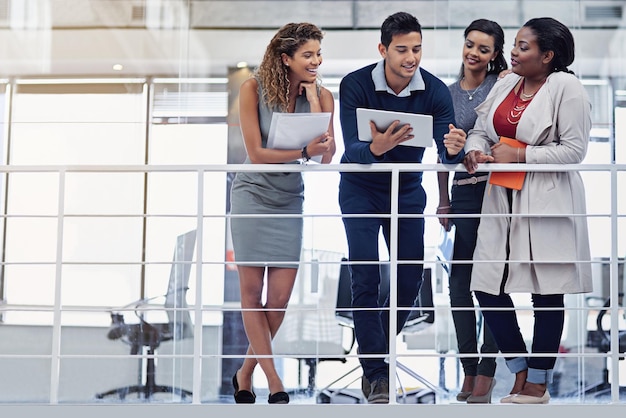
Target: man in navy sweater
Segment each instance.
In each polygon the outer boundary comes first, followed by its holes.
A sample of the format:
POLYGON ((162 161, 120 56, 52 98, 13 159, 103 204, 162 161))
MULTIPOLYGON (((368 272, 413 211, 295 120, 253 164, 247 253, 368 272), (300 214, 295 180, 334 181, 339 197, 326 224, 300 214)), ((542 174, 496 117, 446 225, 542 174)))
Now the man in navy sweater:
MULTIPOLYGON (((425 148, 402 146, 402 142, 414 138, 410 125, 399 126, 396 121, 384 132, 379 131, 371 121, 372 142, 362 142, 358 140, 356 111, 358 107, 433 115, 433 132, 440 160, 445 163, 457 163, 462 161, 464 154, 465 133, 453 125, 455 119, 452 100, 447 86, 435 76, 419 67, 422 50, 421 26, 416 18, 410 14, 401 12, 388 16, 381 28, 381 42, 378 47, 382 60, 348 74, 340 84, 340 117, 345 147, 341 163, 421 163, 425 148)), ((389 369, 385 358, 389 350, 389 310, 377 311, 380 285, 378 236, 381 228, 388 248, 397 243, 390 243, 391 220, 388 215, 391 209, 391 173, 341 172, 339 199, 342 215, 372 214, 371 218, 343 216, 349 250, 349 258, 352 281, 352 301, 354 323, 359 354, 368 356, 360 359, 364 374, 362 387, 369 403, 389 403, 389 369)), ((396 335, 402 328, 415 301, 422 281, 424 249, 424 219, 416 217, 398 219, 397 256, 399 261, 397 272, 397 307, 406 309, 398 311, 396 335)), ((423 214, 426 201, 421 172, 401 172, 399 182, 399 214, 423 214)), ((390 306, 388 298, 383 307, 390 306)))

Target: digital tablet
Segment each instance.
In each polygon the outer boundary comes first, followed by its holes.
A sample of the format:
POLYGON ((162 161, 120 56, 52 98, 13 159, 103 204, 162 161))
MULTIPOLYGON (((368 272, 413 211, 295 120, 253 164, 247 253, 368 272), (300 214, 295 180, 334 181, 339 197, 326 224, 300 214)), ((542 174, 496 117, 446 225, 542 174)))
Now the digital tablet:
POLYGON ((363 108, 356 108, 358 136, 359 141, 372 142, 371 130, 369 123, 370 120, 374 122, 379 131, 385 131, 393 121, 399 120, 401 125, 410 124, 413 129, 412 133, 415 137, 398 145, 418 147, 431 147, 433 144, 433 120, 432 115, 416 114, 401 112, 380 110, 363 108))

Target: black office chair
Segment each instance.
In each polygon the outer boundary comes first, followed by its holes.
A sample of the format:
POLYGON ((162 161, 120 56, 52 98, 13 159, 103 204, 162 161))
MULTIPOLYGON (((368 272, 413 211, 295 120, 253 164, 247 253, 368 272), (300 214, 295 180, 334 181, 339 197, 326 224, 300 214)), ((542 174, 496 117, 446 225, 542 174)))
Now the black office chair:
MULTIPOLYGON (((403 332, 417 332, 434 322, 435 316, 432 292, 431 275, 431 269, 425 269, 423 282, 415 304, 408 317, 403 328, 403 332)), ((339 284, 336 315, 337 319, 342 325, 353 328, 352 302, 351 285, 351 278, 347 259, 343 258, 341 266, 339 284)), ((379 291, 379 306, 383 305, 390 291, 390 264, 383 263, 379 265, 381 280, 379 291)))
MULTIPOLYGON (((338 287, 336 303, 335 317, 338 323, 345 329, 349 336, 351 342, 350 347, 346 354, 351 352, 356 342, 356 337, 354 327, 352 308, 351 274, 349 269, 348 260, 342 257, 339 273, 338 287)), ((339 382, 349 377, 360 368, 359 364, 319 390, 316 398, 316 402, 321 404, 336 403, 345 403, 354 404, 361 403, 365 401, 360 395, 345 390, 348 386, 360 378, 360 376, 354 377, 340 389, 335 389, 334 386, 339 382)), ((347 359, 344 357, 342 362, 346 363, 347 359)))
MULTIPOLYGON (((610 314, 610 309, 611 299, 607 298, 596 318, 596 331, 588 334, 588 346, 595 348, 601 353, 609 353, 611 350, 611 334, 609 330, 604 329, 604 319, 607 314, 610 314)), ((590 396, 596 398, 611 396, 611 384, 609 381, 609 369, 605 366, 602 371, 602 379, 600 382, 584 387, 580 393, 574 395, 579 395, 590 396)), ((626 353, 626 330, 618 330, 618 349, 620 354, 626 353)), ((620 399, 626 396, 626 386, 619 386, 620 399)), ((624 295, 620 292, 619 297, 620 306, 624 295)), ((624 356, 620 356, 620 360, 624 360, 624 356)), ((608 358, 604 365, 608 364, 608 358)))
POLYGON ((130 354, 135 355, 142 353, 146 348, 145 375, 145 382, 141 384, 126 386, 110 390, 96 395, 96 399, 103 399, 110 396, 115 396, 122 400, 128 395, 134 393, 147 400, 157 393, 169 393, 174 394, 184 399, 193 395, 190 391, 180 388, 156 384, 156 375, 155 352, 162 342, 194 337, 190 314, 187 309, 186 296, 197 231, 193 230, 178 236, 171 270, 167 293, 161 296, 139 300, 126 306, 133 307, 139 323, 126 324, 123 313, 111 312, 112 323, 106 336, 112 340, 119 340, 131 346, 130 354), (164 298, 163 306, 167 313, 168 323, 152 323, 147 320, 143 308, 158 298, 164 298))
MULTIPOLYGON (((574 323, 574 327, 582 325, 582 330, 569 331, 575 336, 582 332, 586 333, 585 349, 590 348, 600 353, 609 353, 611 349, 611 331, 607 329, 610 322, 611 309, 610 280, 611 280, 609 258, 601 258, 601 263, 592 264, 592 275, 594 279, 594 293, 584 298, 585 310, 585 318, 574 323), (596 308, 598 312, 595 321, 595 329, 587 329, 587 315, 596 308)), ((608 365, 611 359, 605 358, 601 367, 594 360, 592 372, 582 376, 578 373, 578 368, 569 372, 578 374, 570 380, 576 383, 576 389, 563 393, 562 397, 609 399, 611 395, 611 386, 608 365), (593 378, 597 381, 589 384, 593 378)), ((626 283, 626 271, 623 257, 618 259, 618 295, 617 304, 619 308, 619 315, 626 316, 623 295, 624 283, 626 283)), ((620 354, 626 354, 626 330, 618 330, 618 350, 620 354)), ((558 376, 549 392, 558 397, 561 384, 565 381, 562 376, 558 376)), ((624 399, 626 395, 626 386, 619 386, 620 399, 624 399)), ((625 356, 620 356, 618 360, 623 360, 625 356)))
MULTIPOLYGON (((413 307, 403 327, 402 333, 417 333, 433 324, 435 316, 431 279, 431 269, 424 269, 423 282, 413 307)), ((351 330, 353 344, 357 341, 354 332, 352 308, 351 275, 347 259, 343 257, 341 266, 336 307, 336 317, 338 322, 351 330)), ((361 367, 359 365, 345 373, 322 389, 317 397, 317 403, 334 403, 333 398, 340 398, 342 403, 359 403, 365 401, 344 390, 351 384, 358 380, 360 376, 352 379, 349 383, 339 390, 331 390, 332 386, 349 377, 361 367)), ((424 384, 427 388, 414 398, 424 403, 434 403, 434 392, 440 390, 436 386, 400 362, 395 361, 398 368, 424 384)), ((382 262, 379 266, 381 279, 379 290, 379 307, 383 305, 390 291, 390 265, 382 262)), ((399 402, 404 403, 407 398, 406 393, 400 393, 399 402)))

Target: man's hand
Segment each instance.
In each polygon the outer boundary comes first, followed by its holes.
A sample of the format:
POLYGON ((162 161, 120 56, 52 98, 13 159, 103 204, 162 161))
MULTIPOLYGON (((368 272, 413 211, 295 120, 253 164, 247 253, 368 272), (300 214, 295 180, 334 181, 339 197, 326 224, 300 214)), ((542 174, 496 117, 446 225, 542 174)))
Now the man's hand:
POLYGON ((378 131, 377 127, 373 121, 370 121, 370 124, 372 140, 370 147, 371 152, 376 156, 380 156, 394 148, 399 144, 414 138, 412 131, 413 129, 410 125, 406 124, 398 128, 400 121, 396 120, 383 132, 378 131))
POLYGON ((456 128, 453 124, 449 124, 449 133, 444 135, 444 141, 443 141, 449 155, 454 156, 460 153, 463 148, 465 144, 466 138, 466 133, 462 129, 456 128))

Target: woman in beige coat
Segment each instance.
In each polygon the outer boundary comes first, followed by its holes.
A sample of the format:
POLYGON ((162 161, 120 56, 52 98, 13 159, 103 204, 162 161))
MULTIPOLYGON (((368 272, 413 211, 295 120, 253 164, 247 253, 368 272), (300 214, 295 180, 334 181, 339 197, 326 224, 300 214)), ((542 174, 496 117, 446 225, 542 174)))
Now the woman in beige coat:
MULTIPOLYGON (((521 190, 495 185, 489 186, 483 202, 481 220, 475 252, 471 286, 482 308, 487 323, 502 353, 527 353, 526 346, 520 331, 510 293, 531 293, 535 320, 532 344, 532 353, 547 353, 546 357, 506 357, 507 366, 516 376, 513 390, 500 402, 519 403, 547 403, 550 397, 546 385, 551 382, 553 368, 558 350, 564 323, 564 294, 591 292, 590 252, 587 225, 585 214, 585 194, 583 182, 578 172, 527 172, 521 190), (524 216, 490 216, 499 214, 528 215, 524 216)), ((585 158, 591 127, 590 102, 582 84, 567 68, 574 61, 574 41, 571 32, 561 23, 551 18, 530 19, 518 32, 511 53, 512 73, 496 84, 483 104, 477 108, 478 119, 466 142, 464 164, 470 173, 475 172, 479 163, 577 164, 585 158), (500 136, 519 140, 522 147, 512 147, 500 141, 500 136)))

